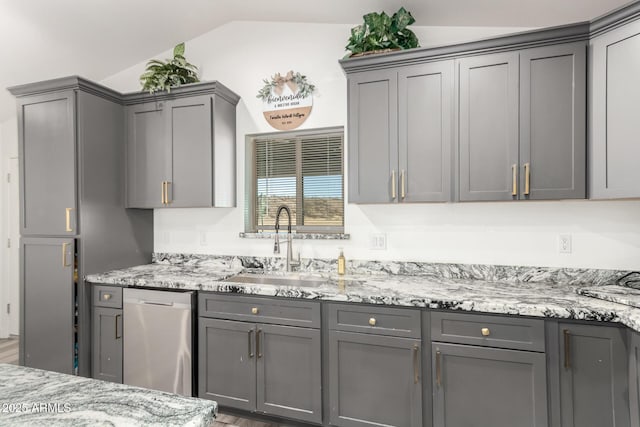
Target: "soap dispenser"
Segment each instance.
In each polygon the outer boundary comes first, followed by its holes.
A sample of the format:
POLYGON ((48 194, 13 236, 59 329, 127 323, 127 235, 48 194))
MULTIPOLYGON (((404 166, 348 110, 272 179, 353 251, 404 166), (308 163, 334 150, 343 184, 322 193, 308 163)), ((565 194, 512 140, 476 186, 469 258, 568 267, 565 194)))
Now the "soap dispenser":
POLYGON ((338 259, 338 274, 340 275, 344 275, 346 270, 346 260, 341 247, 340 249, 340 253, 338 259))

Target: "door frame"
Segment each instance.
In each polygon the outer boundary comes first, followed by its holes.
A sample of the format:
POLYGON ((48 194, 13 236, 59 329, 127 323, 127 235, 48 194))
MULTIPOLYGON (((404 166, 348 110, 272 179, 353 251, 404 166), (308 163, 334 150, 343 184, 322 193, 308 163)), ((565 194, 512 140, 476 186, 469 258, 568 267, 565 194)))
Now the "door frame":
MULTIPOLYGON (((0 218, 2 218, 0 226, 1 249, 0 254, 0 283, 3 283, 0 287, 0 338, 8 338, 11 334, 10 321, 11 317, 6 310, 7 304, 10 303, 10 271, 12 266, 19 275, 19 264, 10 266, 10 254, 12 250, 19 250, 19 240, 15 239, 11 241, 11 248, 8 247, 6 243, 12 234, 12 228, 9 222, 11 218, 19 219, 19 209, 18 205, 12 206, 10 202, 10 194, 9 189, 10 185, 6 178, 12 169, 11 163, 15 162, 15 171, 11 174, 12 185, 18 185, 19 170, 18 157, 9 155, 1 157, 0 171, 2 174, 2 184, 0 187, 0 218), (15 215, 10 215, 10 212, 15 209, 15 215)), ((19 316, 19 303, 12 308, 13 316, 19 316)), ((19 280, 14 283, 16 295, 19 295, 19 280)), ((18 235, 19 236, 19 224, 13 224, 18 235)), ((19 323, 19 317, 16 319, 19 323)))

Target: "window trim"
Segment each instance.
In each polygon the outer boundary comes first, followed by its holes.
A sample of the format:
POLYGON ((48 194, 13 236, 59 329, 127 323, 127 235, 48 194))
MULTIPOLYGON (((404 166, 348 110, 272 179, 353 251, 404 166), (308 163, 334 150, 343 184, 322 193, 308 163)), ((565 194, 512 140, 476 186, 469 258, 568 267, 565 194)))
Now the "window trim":
MULTIPOLYGON (((254 166, 256 161, 256 153, 254 140, 258 138, 300 138, 309 137, 331 133, 342 133, 342 171, 343 221, 342 226, 291 226, 298 233, 333 234, 344 234, 344 208, 346 207, 345 188, 345 143, 344 126, 330 127, 277 132, 245 134, 245 207, 244 212, 245 226, 244 228, 246 233, 272 233, 274 229, 270 228, 258 230, 255 220, 256 188, 255 183, 257 179, 256 175, 257 171, 254 166)), ((303 191, 301 183, 297 182, 296 197, 298 204, 303 200, 299 197, 303 191)), ((296 160, 297 177, 301 178, 301 170, 302 164, 300 159, 296 160)))

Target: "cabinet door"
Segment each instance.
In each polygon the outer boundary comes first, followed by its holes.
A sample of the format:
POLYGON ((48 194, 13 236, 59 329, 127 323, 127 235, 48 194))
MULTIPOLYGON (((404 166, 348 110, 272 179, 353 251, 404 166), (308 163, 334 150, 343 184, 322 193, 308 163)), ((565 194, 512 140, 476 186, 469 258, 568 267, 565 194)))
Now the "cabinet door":
POLYGON ((92 321, 93 325, 92 348, 93 357, 92 370, 92 377, 98 379, 120 383, 122 383, 123 366, 122 339, 122 310, 118 309, 101 307, 93 307, 93 312, 92 321))
POLYGON ((18 102, 18 124, 21 176, 21 235, 54 235, 61 236, 77 234, 76 169, 75 96, 74 91, 67 91, 38 96, 21 98, 18 102))
POLYGON ((520 54, 520 198, 531 199, 553 199, 586 198, 586 44, 582 42, 522 50, 520 54))
POLYGON ((640 197, 640 169, 637 165, 637 160, 640 156, 640 145, 637 141, 640 130, 640 121, 637 114, 640 101, 640 54, 640 21, 634 21, 592 39, 590 49, 590 75, 589 130, 590 134, 589 161, 590 171, 589 198, 623 198, 640 197))
POLYGON ((303 328, 258 324, 256 343, 257 351, 257 410, 266 413, 314 423, 321 423, 322 419, 321 378, 321 359, 320 331, 316 329, 303 328))
POLYGON ((213 188, 212 167, 213 162, 212 145, 212 100, 210 96, 199 96, 170 101, 166 104, 170 127, 168 131, 171 140, 172 176, 169 186, 169 206, 178 207, 212 207, 213 188))
POLYGON ((640 334, 634 332, 630 332, 629 361, 629 392, 631 427, 640 427, 640 334))
POLYGON ((398 73, 398 104, 400 191, 400 200, 407 202, 420 202, 447 201, 451 199, 451 165, 452 161, 451 150, 453 143, 452 123, 454 99, 454 61, 447 61, 402 68, 398 73))
POLYGON ((517 197, 518 139, 518 106, 519 94, 518 53, 511 52, 467 58, 459 60, 459 174, 459 197, 461 201, 502 200, 511 200, 517 197))
POLYGON ((433 405, 434 427, 542 427, 548 425, 545 356, 541 353, 453 344, 432 343, 432 362, 434 401, 433 405))
POLYGON ((330 424, 337 426, 422 426, 420 363, 421 344, 420 340, 336 331, 329 331, 329 376, 330 424))
POLYGON ((398 201, 398 136, 397 71, 374 71, 359 74, 349 77, 349 112, 348 116, 349 134, 349 201, 357 203, 385 203, 398 201))
POLYGON ((216 400, 220 405, 253 411, 256 407, 256 349, 254 344, 255 324, 249 323, 203 318, 199 318, 198 361, 198 384, 199 390, 198 397, 216 400))
POLYGON ((21 244, 21 297, 22 309, 20 314, 22 326, 20 336, 20 362, 25 366, 70 374, 74 373, 74 243, 73 239, 53 238, 23 238, 21 244))
POLYGON ((587 325, 564 324, 559 323, 561 359, 563 365, 560 369, 560 398, 562 427, 620 427, 629 425, 627 353, 624 336, 626 332, 623 328, 587 325))
POLYGON ((127 194, 128 208, 153 208, 163 206, 164 181, 171 181, 171 148, 169 139, 166 134, 167 129, 165 107, 163 102, 130 105, 127 109, 127 194))

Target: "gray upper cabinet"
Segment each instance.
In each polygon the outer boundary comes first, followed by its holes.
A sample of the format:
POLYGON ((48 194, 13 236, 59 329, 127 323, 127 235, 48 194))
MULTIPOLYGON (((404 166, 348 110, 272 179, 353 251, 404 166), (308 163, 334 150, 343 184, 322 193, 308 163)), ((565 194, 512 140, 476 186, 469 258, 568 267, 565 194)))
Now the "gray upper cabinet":
POLYGON ((166 111, 165 102, 151 102, 142 104, 127 107, 127 189, 128 207, 151 208, 163 206, 165 194, 165 183, 171 181, 171 149, 166 133, 166 111))
POLYGON ((218 83, 202 83, 175 89, 171 93, 154 97, 149 95, 131 94, 125 96, 125 102, 129 104, 127 108, 127 193, 128 207, 136 208, 183 207, 232 207, 236 205, 235 166, 235 107, 239 99, 234 93, 218 83))
POLYGON ((452 344, 432 343, 432 386, 434 391, 433 412, 434 427, 544 427, 548 426, 546 386, 545 354, 540 353, 452 344))
POLYGON ((397 69, 359 73, 349 77, 349 201, 359 203, 421 202, 451 200, 451 160, 453 105, 453 61, 444 61, 397 69))
POLYGON ((72 236, 78 234, 77 226, 76 179, 76 146, 75 93, 71 91, 63 91, 48 94, 18 99, 18 128, 20 144, 21 180, 21 216, 20 225, 22 236, 39 235, 72 236))
POLYGON ((73 284, 74 266, 74 240, 61 238, 40 238, 24 237, 21 242, 21 314, 20 365, 70 374, 74 374, 74 360, 72 356, 74 351, 74 288, 73 284))
POLYGON ((559 323, 560 371, 560 410, 562 427, 625 427, 629 425, 629 392, 626 337, 626 330, 622 328, 564 323, 559 323))
POLYGON ((589 114, 589 197, 594 199, 633 198, 640 197, 640 170, 637 166, 637 160, 640 156, 640 145, 637 141, 640 130, 640 123, 637 112, 640 99, 640 21, 636 20, 593 38, 590 43, 590 74, 589 87, 590 91, 589 114))
POLYGON ((520 54, 520 198, 529 199, 553 199, 586 198, 586 46, 584 42, 570 44, 563 44, 523 50, 520 54))
POLYGON ((363 73, 349 78, 349 124, 349 202, 362 203, 389 203, 397 199, 398 159, 398 112, 397 71, 379 71, 363 73))
POLYGON ((460 201, 511 200, 517 198, 518 142, 518 99, 519 93, 518 52, 503 53, 459 59, 459 197, 460 201))
POLYGON ((402 68, 398 72, 399 173, 399 200, 406 202, 442 202, 451 200, 453 130, 454 84, 454 61, 443 61, 402 68))

